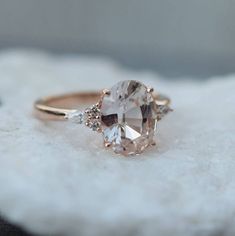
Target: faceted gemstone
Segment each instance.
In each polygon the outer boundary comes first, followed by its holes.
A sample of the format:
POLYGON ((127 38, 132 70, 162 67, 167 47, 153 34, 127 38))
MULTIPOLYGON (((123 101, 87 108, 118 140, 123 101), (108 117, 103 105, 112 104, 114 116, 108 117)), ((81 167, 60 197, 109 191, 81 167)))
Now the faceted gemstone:
POLYGON ((111 88, 110 92, 103 97, 101 105, 101 124, 103 132, 104 142, 107 146, 112 146, 114 151, 121 154, 125 155, 140 154, 147 147, 153 143, 153 138, 157 120, 157 108, 151 93, 144 84, 137 81, 129 80, 131 81, 122 81, 111 88))
POLYGON ((67 117, 70 121, 74 123, 81 124, 84 122, 84 113, 79 111, 75 111, 70 113, 67 115, 67 117))

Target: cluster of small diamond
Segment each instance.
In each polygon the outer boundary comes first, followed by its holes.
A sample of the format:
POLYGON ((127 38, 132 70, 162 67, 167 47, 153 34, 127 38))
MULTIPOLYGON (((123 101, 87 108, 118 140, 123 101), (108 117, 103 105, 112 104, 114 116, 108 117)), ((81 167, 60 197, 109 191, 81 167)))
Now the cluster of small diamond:
POLYGON ((98 104, 96 105, 94 105, 89 108, 86 109, 85 112, 78 111, 74 111, 70 113, 67 115, 67 119, 74 123, 79 124, 84 124, 94 131, 98 131, 98 133, 101 129, 101 120, 100 109, 98 108, 98 104))
POLYGON ((98 131, 98 133, 101 129, 101 117, 100 110, 98 106, 98 104, 94 105, 92 107, 88 108, 85 110, 85 114, 86 118, 85 125, 92 129, 94 131, 98 131))

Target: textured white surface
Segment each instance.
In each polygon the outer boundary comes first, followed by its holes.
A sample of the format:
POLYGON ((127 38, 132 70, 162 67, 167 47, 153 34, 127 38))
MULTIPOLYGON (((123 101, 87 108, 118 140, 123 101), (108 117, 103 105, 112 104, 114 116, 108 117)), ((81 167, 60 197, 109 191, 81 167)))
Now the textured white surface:
POLYGON ((0 211, 12 221, 22 225, 33 232, 72 235, 151 235, 209 235, 217 234, 234 235, 235 229, 235 75, 222 78, 213 78, 204 82, 196 82, 189 80, 165 80, 152 73, 127 71, 111 62, 97 58, 54 58, 43 54, 18 52, 7 52, 0 54, 0 98, 2 102, 0 109, 0 211), (173 101, 172 107, 176 110, 159 123, 158 132, 157 147, 147 151, 143 155, 133 158, 123 158, 103 149, 101 137, 84 127, 68 123, 42 123, 32 117, 32 104, 34 100, 43 95, 62 93, 70 91, 98 89, 110 86, 123 79, 136 79, 153 86, 157 90, 170 95, 173 101))

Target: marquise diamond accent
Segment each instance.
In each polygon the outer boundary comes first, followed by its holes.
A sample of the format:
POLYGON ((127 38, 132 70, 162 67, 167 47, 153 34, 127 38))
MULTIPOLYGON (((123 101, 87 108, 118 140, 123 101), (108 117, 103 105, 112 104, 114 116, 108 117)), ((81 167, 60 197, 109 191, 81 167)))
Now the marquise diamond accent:
POLYGON ((79 111, 76 111, 69 113, 66 118, 72 122, 75 123, 79 124, 83 124, 84 120, 84 112, 79 111))

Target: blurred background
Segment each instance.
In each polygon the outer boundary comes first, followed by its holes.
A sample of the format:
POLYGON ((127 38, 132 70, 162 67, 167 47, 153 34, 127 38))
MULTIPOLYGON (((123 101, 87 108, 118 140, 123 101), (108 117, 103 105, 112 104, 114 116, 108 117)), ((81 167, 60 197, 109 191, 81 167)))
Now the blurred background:
POLYGON ((41 49, 60 54, 83 54, 107 56, 113 58, 123 65, 137 69, 151 69, 169 77, 191 76, 201 78, 231 73, 235 72, 235 0, 179 0, 175 1, 169 0, 98 0, 49 0, 45 1, 27 0, 0 0, 0 49, 15 48, 32 48, 41 49))

